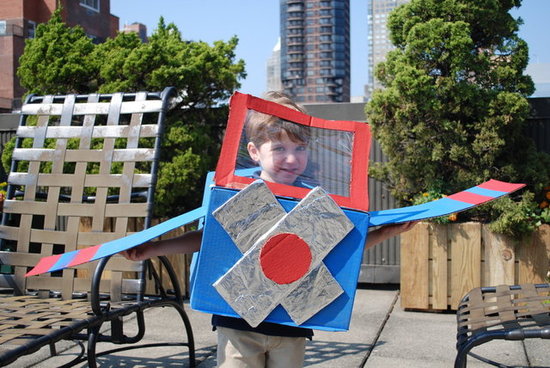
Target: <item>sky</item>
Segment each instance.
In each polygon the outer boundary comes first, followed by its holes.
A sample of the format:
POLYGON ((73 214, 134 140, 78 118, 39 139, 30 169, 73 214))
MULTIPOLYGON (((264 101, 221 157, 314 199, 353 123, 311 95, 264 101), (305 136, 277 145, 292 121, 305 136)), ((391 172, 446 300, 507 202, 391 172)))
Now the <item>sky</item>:
MULTIPOLYGON (((111 0, 111 14, 119 17, 121 30, 127 24, 137 22, 146 24, 149 36, 157 27, 160 17, 164 17, 165 23, 175 23, 185 39, 211 43, 218 40, 228 41, 233 35, 240 39, 236 51, 237 59, 245 60, 247 76, 241 83, 240 92, 261 96, 266 86, 266 61, 270 56, 279 36, 279 0, 111 0)), ((550 47, 549 28, 550 0, 523 0, 521 7, 511 12, 514 17, 521 17, 525 23, 520 28, 519 36, 528 42, 530 49, 530 63, 550 63, 550 47)), ((367 43, 367 0, 350 0, 351 28, 351 96, 361 96, 368 78, 367 43)))

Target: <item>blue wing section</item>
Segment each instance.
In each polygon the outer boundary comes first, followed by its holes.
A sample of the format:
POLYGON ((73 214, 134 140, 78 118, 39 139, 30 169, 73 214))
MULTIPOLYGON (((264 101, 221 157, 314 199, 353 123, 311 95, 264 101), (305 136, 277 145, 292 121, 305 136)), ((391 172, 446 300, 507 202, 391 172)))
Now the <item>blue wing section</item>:
POLYGON ((193 222, 206 215, 206 207, 200 207, 196 209, 185 213, 144 230, 119 239, 114 240, 104 244, 97 252, 91 260, 96 260, 123 251, 156 238, 170 231, 182 226, 193 222))
POLYGON ((370 212, 369 227, 385 225, 396 223, 420 220, 435 217, 442 216, 456 212, 462 211, 474 205, 447 198, 443 198, 438 200, 431 202, 418 205, 394 209, 375 211, 370 212))

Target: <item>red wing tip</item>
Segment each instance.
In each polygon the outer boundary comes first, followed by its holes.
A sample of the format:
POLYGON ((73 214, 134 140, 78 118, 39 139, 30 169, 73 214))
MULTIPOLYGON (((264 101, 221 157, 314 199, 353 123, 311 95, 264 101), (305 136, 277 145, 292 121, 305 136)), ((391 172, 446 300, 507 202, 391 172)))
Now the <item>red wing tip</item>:
POLYGON ((510 193, 522 188, 526 186, 526 184, 520 183, 513 183, 505 182, 493 179, 490 179, 490 180, 486 182, 479 185, 480 188, 488 189, 498 191, 506 192, 510 193))
POLYGON ((48 256, 41 259, 39 261, 34 268, 29 271, 25 276, 26 277, 33 276, 44 273, 49 272, 52 266, 54 266, 57 261, 61 256, 62 255, 55 255, 51 256, 48 256))

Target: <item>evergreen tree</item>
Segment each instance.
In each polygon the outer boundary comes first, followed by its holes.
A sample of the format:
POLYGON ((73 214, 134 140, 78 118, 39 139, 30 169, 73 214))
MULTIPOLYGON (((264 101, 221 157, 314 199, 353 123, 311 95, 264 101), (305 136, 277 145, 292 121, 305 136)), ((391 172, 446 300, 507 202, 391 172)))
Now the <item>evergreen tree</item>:
POLYGON ((47 23, 39 24, 36 29, 36 37, 32 39, 27 39, 24 52, 19 61, 20 65, 17 72, 21 85, 27 89, 28 93, 47 94, 88 93, 94 86, 89 82, 93 79, 94 67, 89 63, 90 53, 94 50, 94 45, 91 40, 80 26, 68 27, 62 22, 60 8, 53 12, 51 19, 47 23))
POLYGON ((549 179, 548 156, 536 151, 533 144, 523 133, 525 121, 531 111, 526 97, 535 91, 531 78, 523 74, 528 62, 528 46, 517 34, 521 19, 515 19, 508 13, 512 8, 521 6, 521 0, 412 0, 391 12, 388 23, 391 37, 396 49, 388 53, 386 61, 376 66, 376 76, 385 88, 375 91, 366 108, 367 117, 373 129, 374 136, 380 143, 389 160, 386 164, 373 165, 371 174, 387 183, 396 199, 409 204, 418 193, 433 191, 448 194, 476 185, 491 178, 507 181, 528 183, 530 190, 538 190, 549 179))

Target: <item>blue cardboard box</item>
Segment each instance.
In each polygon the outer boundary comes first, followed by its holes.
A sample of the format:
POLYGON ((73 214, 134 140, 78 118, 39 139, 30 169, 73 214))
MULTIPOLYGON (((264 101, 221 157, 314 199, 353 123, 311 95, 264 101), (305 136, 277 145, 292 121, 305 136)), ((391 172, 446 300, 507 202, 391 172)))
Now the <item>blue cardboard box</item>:
MULTIPOLYGON (((213 187, 211 191, 205 223, 201 249, 194 261, 192 275, 191 308, 203 312, 235 317, 239 317, 211 285, 227 272, 243 255, 226 232, 211 213, 236 194, 236 190, 219 187, 213 187)), ((348 331, 349 326, 367 231, 369 222, 368 213, 359 211, 343 209, 345 213, 355 226, 349 234, 328 254, 324 261, 327 267, 344 291, 339 297, 300 326, 314 329, 334 331, 348 331)), ((279 305, 269 315, 265 321, 287 325, 296 326, 284 309, 279 305)), ((298 202, 295 200, 277 197, 280 203, 288 213, 298 202)))

